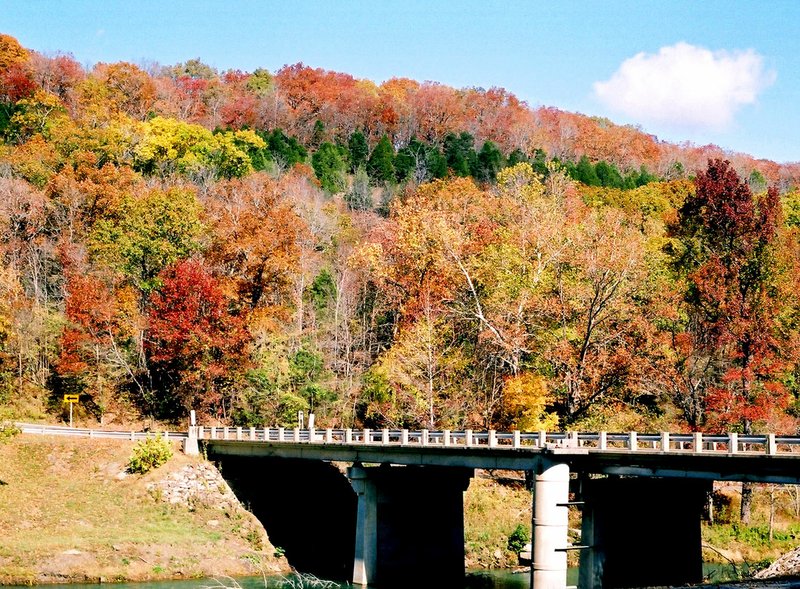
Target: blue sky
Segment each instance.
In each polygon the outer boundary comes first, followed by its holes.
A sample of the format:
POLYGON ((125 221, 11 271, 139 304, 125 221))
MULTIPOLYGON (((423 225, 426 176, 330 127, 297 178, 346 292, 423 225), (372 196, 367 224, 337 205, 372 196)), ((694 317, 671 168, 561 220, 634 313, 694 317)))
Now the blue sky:
POLYGON ((533 106, 544 105, 604 117, 623 124, 635 124, 667 141, 711 144, 778 161, 800 161, 800 6, 796 0, 597 1, 591 0, 516 1, 350 0, 235 1, 125 0, 4 0, 0 13, 0 31, 17 37, 24 46, 44 53, 69 52, 82 64, 119 61, 174 63, 197 57, 220 69, 236 68, 249 71, 262 66, 273 72, 283 65, 299 62, 381 82, 392 77, 432 80, 457 87, 505 87, 533 106))

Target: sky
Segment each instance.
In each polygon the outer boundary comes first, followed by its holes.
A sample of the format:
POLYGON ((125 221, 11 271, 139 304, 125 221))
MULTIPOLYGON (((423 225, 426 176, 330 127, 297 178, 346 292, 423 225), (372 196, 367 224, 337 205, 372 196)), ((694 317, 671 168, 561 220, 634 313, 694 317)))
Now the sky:
POLYGON ((298 62, 379 82, 395 77, 435 81, 459 88, 503 86, 533 107, 549 106, 635 125, 665 141, 709 144, 779 162, 800 161, 800 2, 793 0, 615 0, 492 1, 488 0, 219 0, 1 0, 0 5, 0 32, 15 36, 23 46, 47 54, 70 53, 83 65, 113 61, 169 65, 196 58, 220 70, 265 68, 271 71, 298 62))

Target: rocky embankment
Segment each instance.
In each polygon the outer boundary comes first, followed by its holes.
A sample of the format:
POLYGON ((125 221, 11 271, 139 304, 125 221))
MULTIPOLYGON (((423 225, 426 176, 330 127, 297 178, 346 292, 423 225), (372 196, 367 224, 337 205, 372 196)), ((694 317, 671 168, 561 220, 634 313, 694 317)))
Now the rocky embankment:
POLYGON ((785 554, 779 558, 768 567, 758 572, 754 577, 758 579, 769 579, 777 577, 800 577, 800 547, 799 547, 785 554))

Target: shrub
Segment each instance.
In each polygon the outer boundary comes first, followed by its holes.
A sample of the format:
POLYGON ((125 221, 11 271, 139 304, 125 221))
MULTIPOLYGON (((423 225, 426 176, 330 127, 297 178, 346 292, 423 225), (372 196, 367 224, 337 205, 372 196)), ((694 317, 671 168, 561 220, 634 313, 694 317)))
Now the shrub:
POLYGON ((514 530, 509 536, 507 545, 509 550, 514 553, 520 553, 530 541, 530 534, 527 528, 523 524, 518 524, 514 530))
POLYGON ((163 437, 149 437, 136 444, 129 459, 127 468, 128 472, 133 473, 143 474, 165 463, 171 458, 173 453, 169 441, 163 437))
POLYGON ((6 442, 21 432, 13 423, 4 422, 0 421, 0 443, 6 442))

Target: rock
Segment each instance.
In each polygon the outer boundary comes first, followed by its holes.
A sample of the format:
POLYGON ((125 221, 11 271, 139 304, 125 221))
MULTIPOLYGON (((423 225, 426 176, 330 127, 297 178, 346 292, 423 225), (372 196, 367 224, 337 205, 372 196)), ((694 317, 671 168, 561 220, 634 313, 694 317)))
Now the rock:
POLYGON ((756 573, 755 578, 762 579, 766 579, 774 577, 800 575, 800 546, 780 557, 768 567, 756 573))
POLYGON ((209 520, 207 523, 207 525, 212 527, 216 527, 219 525, 219 521, 217 520, 209 520))
POLYGON ((82 552, 76 549, 71 549, 63 552, 61 553, 64 555, 80 555, 83 553, 82 552))

